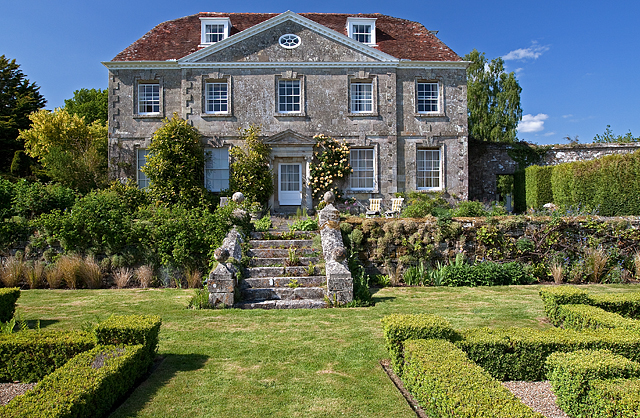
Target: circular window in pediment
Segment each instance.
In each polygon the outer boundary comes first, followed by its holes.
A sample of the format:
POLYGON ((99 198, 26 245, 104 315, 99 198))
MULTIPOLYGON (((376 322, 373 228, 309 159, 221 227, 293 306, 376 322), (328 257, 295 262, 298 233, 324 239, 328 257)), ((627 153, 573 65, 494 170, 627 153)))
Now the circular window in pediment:
POLYGON ((300 37, 294 34, 284 34, 286 35, 282 35, 279 39, 279 44, 284 48, 288 49, 292 49, 297 47, 301 44, 301 40, 300 37))

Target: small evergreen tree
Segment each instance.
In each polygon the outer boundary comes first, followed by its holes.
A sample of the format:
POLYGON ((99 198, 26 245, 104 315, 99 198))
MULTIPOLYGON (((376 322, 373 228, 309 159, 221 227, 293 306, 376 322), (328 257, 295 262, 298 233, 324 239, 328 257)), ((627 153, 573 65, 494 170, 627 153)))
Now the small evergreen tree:
POLYGON ((273 176, 269 164, 271 148, 260 139, 260 128, 255 126, 251 126, 240 131, 241 137, 245 143, 241 146, 231 148, 230 153, 233 160, 231 165, 230 182, 230 190, 233 192, 242 192, 248 200, 262 204, 266 204, 273 193, 273 176))

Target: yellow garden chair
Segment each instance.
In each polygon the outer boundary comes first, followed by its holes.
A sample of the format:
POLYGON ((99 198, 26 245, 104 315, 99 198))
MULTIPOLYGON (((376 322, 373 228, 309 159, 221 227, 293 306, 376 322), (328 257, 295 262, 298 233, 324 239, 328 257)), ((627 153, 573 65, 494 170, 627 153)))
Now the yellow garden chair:
POLYGON ((395 216, 398 217, 401 211, 404 199, 405 198, 395 198, 393 199, 392 200, 392 206, 391 210, 385 212, 385 217, 387 218, 391 218, 395 216))
POLYGON ((366 212, 366 218, 370 218, 376 216, 380 216, 381 207, 381 203, 382 199, 369 199, 369 207, 367 211, 366 212))

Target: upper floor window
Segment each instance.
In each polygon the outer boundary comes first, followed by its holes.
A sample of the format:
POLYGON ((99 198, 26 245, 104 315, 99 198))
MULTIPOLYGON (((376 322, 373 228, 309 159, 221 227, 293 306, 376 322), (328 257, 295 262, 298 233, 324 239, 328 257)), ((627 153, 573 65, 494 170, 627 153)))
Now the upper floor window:
POLYGON ((157 83, 152 84, 144 83, 138 83, 138 114, 143 115, 156 114, 160 113, 160 85, 157 83))
POLYGON ((418 82, 416 91, 417 93, 417 113, 435 113, 439 112, 439 92, 438 83, 430 82, 418 82))
POLYGON ((368 45, 376 45, 376 40, 375 30, 376 24, 376 18, 347 18, 347 31, 350 38, 368 45))
POLYGON ((229 188, 229 153, 228 148, 210 148, 205 150, 205 186, 209 191, 218 192, 229 188))
POLYGON ((215 18, 201 17, 201 44, 206 45, 215 43, 227 38, 229 35, 229 30, 231 26, 229 18, 215 18))
POLYGON ((350 113, 373 113, 373 82, 352 82, 350 85, 350 113))
POLYGON ((213 83, 205 83, 205 112, 209 114, 228 113, 229 111, 228 88, 228 83, 211 82, 213 83))
POLYGON ((416 186, 418 190, 433 190, 441 188, 440 149, 419 149, 417 152, 417 161, 416 186))
POLYGON ((292 80, 278 80, 278 113, 301 113, 301 87, 299 78, 292 80))

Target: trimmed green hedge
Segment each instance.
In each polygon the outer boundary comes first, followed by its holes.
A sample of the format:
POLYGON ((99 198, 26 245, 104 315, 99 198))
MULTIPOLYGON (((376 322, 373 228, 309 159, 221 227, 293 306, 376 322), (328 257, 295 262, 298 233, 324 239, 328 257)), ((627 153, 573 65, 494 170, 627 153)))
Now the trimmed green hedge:
POLYGON ((483 416, 500 418, 527 417, 542 417, 524 404, 485 371, 468 359, 464 352, 454 346, 451 342, 443 340, 414 340, 406 342, 404 351, 405 357, 403 380, 407 388, 415 397, 428 414, 443 417, 454 417, 458 418, 483 416))
POLYGON ((541 366, 546 362, 548 356, 555 352, 568 352, 584 349, 606 349, 633 360, 640 360, 640 334, 621 329, 586 330, 581 332, 556 328, 540 330, 527 328, 514 328, 498 329, 477 328, 459 331, 463 339, 454 343, 466 353, 470 359, 476 362, 495 378, 501 381, 517 380, 536 381, 545 380, 545 370, 541 366))
POLYGON ((632 319, 625 318, 615 313, 609 312, 597 307, 593 306, 578 304, 568 304, 559 306, 558 313, 559 320, 565 329, 571 329, 579 331, 585 329, 614 328, 620 328, 637 331, 636 332, 640 331, 640 322, 632 319))
POLYGON ((71 331, 59 332, 26 330, 15 333, 0 336, 0 382, 7 382, 19 381, 26 382, 35 382, 62 366, 69 360, 80 353, 90 350, 96 345, 94 336, 88 333, 77 331, 71 331))
POLYGON ((9 418, 25 418, 29 417, 50 418, 84 417, 93 418, 104 416, 122 396, 133 387, 135 383, 147 370, 144 366, 145 348, 140 345, 122 347, 112 346, 99 346, 72 359, 67 364, 46 377, 32 390, 21 396, 15 397, 6 407, 0 407, 0 415, 9 418))
POLYGON ((0 291, 0 322, 5 322, 9 321, 13 318, 15 311, 15 306, 17 301, 20 296, 20 288, 2 288, 0 291))
POLYGON ((603 309, 603 310, 619 314, 624 317, 636 319, 640 319, 640 292, 630 292, 628 293, 614 293, 594 294, 590 295, 590 302, 589 304, 603 309))
POLYGON ((540 209, 545 203, 554 203, 554 197, 551 185, 551 177, 554 166, 540 166, 534 165, 526 168, 525 173, 526 206, 531 208, 540 209))
MULTIPOLYGON (((640 364, 606 350, 592 351, 581 350, 570 353, 554 353, 547 360, 548 376, 557 398, 557 404, 568 414, 574 416, 602 416, 589 403, 589 399, 604 399, 598 390, 602 390, 602 385, 597 388, 591 388, 591 382, 597 379, 623 378, 640 377, 640 364)), ((617 416, 631 416, 629 415, 613 415, 617 416)))
POLYGON ((640 416, 640 379, 608 379, 604 380, 594 380, 590 382, 591 389, 588 393, 585 399, 585 403, 590 406, 591 410, 597 412, 599 418, 637 417, 640 416))
POLYGON ((111 317, 96 326, 95 333, 98 344, 105 345, 131 345, 140 344, 144 346, 144 361, 147 365, 151 364, 157 352, 158 340, 158 336, 161 324, 161 317, 152 315, 128 315, 124 316, 116 315, 112 315, 111 317))
POLYGON ((538 290, 543 303, 545 314, 553 325, 558 326, 562 323, 558 317, 558 309, 560 305, 571 304, 591 304, 591 300, 589 294, 583 290, 573 286, 555 286, 551 287, 545 287, 538 290))
POLYGON ((421 314, 394 314, 383 317, 381 321, 387 348, 391 356, 391 363, 396 374, 402 376, 403 352, 403 342, 407 340, 418 339, 428 339, 437 338, 449 340, 455 340, 458 336, 448 321, 441 317, 435 315, 421 314))

